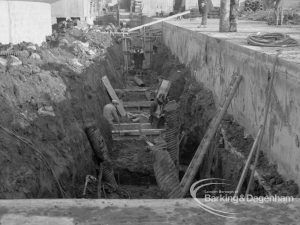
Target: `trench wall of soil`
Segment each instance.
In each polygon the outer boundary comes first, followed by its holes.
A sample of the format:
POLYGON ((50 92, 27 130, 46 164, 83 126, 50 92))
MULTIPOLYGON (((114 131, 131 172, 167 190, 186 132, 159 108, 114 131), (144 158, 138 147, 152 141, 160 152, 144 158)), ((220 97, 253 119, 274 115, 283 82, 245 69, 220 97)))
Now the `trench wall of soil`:
MULTIPOLYGON (((224 94, 234 72, 237 72, 243 75, 243 80, 232 102, 228 112, 233 115, 234 119, 245 128, 246 132, 254 136, 262 123, 266 97, 269 75, 275 61, 275 57, 237 45, 223 39, 218 39, 204 34, 198 33, 167 23, 163 23, 163 42, 178 59, 190 69, 192 75, 197 82, 202 84, 213 92, 214 101, 218 104, 223 100, 224 94)), ((300 96, 299 79, 298 74, 300 70, 300 65, 280 59, 277 68, 277 75, 275 80, 271 108, 263 142, 263 149, 270 159, 278 165, 278 169, 280 173, 289 179, 294 179, 299 186, 300 182, 299 170, 300 168, 300 143, 299 139, 300 131, 300 121, 299 117, 300 103, 300 96)))
MULTIPOLYGON (((120 46, 108 35, 100 35, 94 30, 87 32, 77 29, 70 29, 67 33, 53 41, 40 47, 26 42, 12 47, 21 52, 18 63, 14 65, 9 63, 0 65, 0 125, 7 130, 10 134, 4 130, 0 129, 0 198, 54 198, 63 197, 72 198, 81 197, 86 174, 95 175, 95 167, 92 149, 84 131, 85 124, 94 121, 101 131, 107 143, 112 143, 108 124, 102 115, 103 106, 110 101, 101 80, 102 76, 107 75, 114 87, 123 88, 120 67, 122 58, 120 46), (64 192, 63 196, 52 174, 53 173, 59 181, 64 192), (42 153, 44 160, 39 157, 42 153), (52 173, 48 168, 52 167, 52 173)), ((8 57, 9 61, 18 59, 8 57)), ((3 50, 8 46, 0 46, 3 50)), ((2 62, 7 58, 1 58, 2 62)))

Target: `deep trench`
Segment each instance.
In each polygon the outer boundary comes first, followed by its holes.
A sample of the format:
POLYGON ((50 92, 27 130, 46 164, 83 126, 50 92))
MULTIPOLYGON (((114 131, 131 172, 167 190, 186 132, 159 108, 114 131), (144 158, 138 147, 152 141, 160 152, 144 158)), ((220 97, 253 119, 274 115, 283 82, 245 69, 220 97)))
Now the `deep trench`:
MULTIPOLYGON (((38 159, 31 153, 32 149, 26 147, 24 152, 24 145, 13 142, 10 136, 1 136, 2 155, 7 156, 2 164, 4 169, 1 178, 6 181, 0 185, 0 198, 56 198, 60 197, 77 198, 97 198, 96 187, 98 182, 90 182, 88 191, 83 197, 83 191, 87 174, 97 178, 99 171, 97 160, 83 129, 90 123, 94 123, 100 130, 106 142, 113 164, 115 179, 124 192, 120 193, 106 192, 104 198, 135 198, 139 199, 166 198, 166 194, 159 190, 153 170, 153 157, 144 140, 137 138, 126 140, 113 141, 110 128, 102 115, 103 106, 110 101, 107 93, 101 82, 101 77, 107 75, 114 88, 122 89, 128 86, 137 87, 132 79, 135 74, 133 70, 125 80, 121 72, 123 54, 120 42, 114 41, 112 46, 108 50, 106 60, 97 58, 84 72, 77 74, 58 63, 44 63, 41 68, 46 71, 56 71, 53 76, 63 75, 63 78, 72 97, 70 101, 57 104, 53 104, 59 120, 49 117, 45 119, 41 118, 37 120, 26 129, 18 127, 13 128, 18 134, 34 141, 35 146, 45 151, 45 156, 50 157, 48 162, 54 169, 67 196, 62 196, 55 181, 43 164, 38 163, 38 159), (16 150, 16 155, 9 156, 14 151, 9 151, 10 148, 16 150)), ((155 90, 162 79, 170 80, 172 84, 168 95, 169 100, 175 100, 179 105, 179 112, 178 123, 182 136, 179 148, 179 177, 182 177, 216 112, 216 107, 212 92, 194 80, 188 68, 177 60, 163 44, 157 43, 158 51, 153 58, 151 69, 143 71, 142 78, 146 86, 155 90)), ((227 180, 228 186, 211 186, 208 190, 221 190, 234 191, 244 166, 244 159, 237 154, 232 153, 232 149, 239 149, 240 153, 246 157, 253 143, 253 138, 244 136, 244 129, 236 123, 230 115, 226 115, 211 146, 209 153, 205 156, 203 163, 196 176, 194 181, 206 178, 219 178, 227 180)), ((130 93, 118 92, 119 97, 124 101, 146 100, 145 96, 138 93, 130 93)), ((268 179, 278 186, 283 183, 282 179, 277 173, 275 168, 269 169, 269 167, 265 169, 270 172, 268 179)), ((9 127, 11 112, 4 100, 1 122, 9 127)), ((256 179, 252 195, 263 195, 267 193, 256 179)), ((286 195, 296 195, 299 190, 293 189, 285 191, 286 195)), ((259 161, 262 166, 265 162, 265 158, 261 156, 259 161)), ((243 193, 248 180, 249 174, 244 183, 243 193)), ((201 198, 205 193, 198 193, 201 198)))
MULTIPOLYGON (((179 103, 180 107, 178 122, 180 125, 181 141, 179 147, 179 177, 182 178, 188 165, 191 161, 195 152, 201 141, 216 110, 212 92, 194 81, 188 68, 178 62, 176 58, 170 54, 169 50, 165 46, 160 45, 159 50, 153 61, 151 70, 144 71, 142 78, 147 87, 154 87, 158 86, 161 79, 169 79, 172 83, 168 97, 170 101, 175 100, 179 103)), ((122 189, 127 190, 131 198, 151 199, 168 197, 158 187, 153 169, 153 155, 147 150, 147 146, 143 139, 136 138, 124 140, 115 141, 109 144, 114 145, 111 156, 114 160, 114 166, 115 177, 119 185, 122 189)), ((225 148, 224 138, 222 136, 221 129, 219 129, 211 145, 211 151, 205 157, 203 163, 196 176, 194 181, 207 178, 216 178, 225 179, 229 185, 216 185, 209 187, 197 194, 202 198, 207 191, 211 193, 226 193, 233 196, 240 175, 244 165, 243 161, 225 148)), ((131 92, 123 93, 118 94, 123 101, 131 101, 146 100, 143 94, 131 92)), ((264 189, 256 180, 251 194, 261 196, 266 194, 264 189)), ((242 148, 250 148, 253 141, 251 137, 241 143, 242 148)), ((224 120, 224 128, 226 123, 231 125, 234 119, 227 115, 224 120)), ((244 192, 249 179, 248 173, 241 191, 244 192)), ((133 70, 127 78, 130 84, 135 73, 133 70)), ((243 132, 240 127, 229 126, 228 129, 237 129, 242 135, 243 132)), ((122 198, 121 194, 113 197, 122 198)))

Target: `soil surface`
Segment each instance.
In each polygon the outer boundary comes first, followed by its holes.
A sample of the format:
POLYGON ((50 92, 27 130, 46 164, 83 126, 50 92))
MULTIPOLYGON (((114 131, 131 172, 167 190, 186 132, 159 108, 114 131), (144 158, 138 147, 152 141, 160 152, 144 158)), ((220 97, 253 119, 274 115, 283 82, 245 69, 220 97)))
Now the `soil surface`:
POLYGON ((92 150, 83 130, 87 122, 94 121, 100 128, 109 145, 111 139, 109 129, 106 122, 102 116, 102 108, 109 100, 105 90, 101 83, 101 77, 107 75, 114 86, 122 88, 122 80, 120 76, 121 48, 110 35, 99 34, 100 27, 95 27, 91 30, 74 27, 60 33, 39 47, 30 43, 24 43, 12 46, 1 46, 1 51, 11 52, 16 55, 1 56, 1 62, 7 62, 0 64, 0 109, 1 113, 0 122, 0 198, 51 198, 64 197, 75 198, 81 195, 86 175, 95 173, 92 150))

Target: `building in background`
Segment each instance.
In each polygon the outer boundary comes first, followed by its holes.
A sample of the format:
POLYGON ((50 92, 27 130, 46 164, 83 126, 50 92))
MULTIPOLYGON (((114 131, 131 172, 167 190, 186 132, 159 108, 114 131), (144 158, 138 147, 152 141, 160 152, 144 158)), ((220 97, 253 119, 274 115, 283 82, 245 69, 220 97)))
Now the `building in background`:
POLYGON ((46 36, 52 34, 51 19, 51 4, 57 0, 0 0, 0 42, 3 44, 13 43, 14 44, 19 43, 24 41, 33 43, 40 44, 44 41, 46 36))
POLYGON ((157 13, 165 15, 167 15, 172 12, 173 12, 175 1, 176 0, 142 0, 142 11, 143 15, 149 16, 153 16, 157 15, 157 13))
POLYGON ((295 9, 300 7, 300 1, 298 0, 283 0, 282 3, 282 7, 285 9, 295 9))
POLYGON ((52 19, 53 23, 55 23, 57 18, 81 18, 79 19, 84 20, 88 21, 96 17, 99 13, 99 9, 101 1, 97 0, 61 0, 54 2, 52 5, 52 19))
MULTIPOLYGON (((198 0, 181 0, 185 6, 186 11, 187 10, 191 9, 198 8, 198 0)), ((213 7, 220 7, 220 0, 211 0, 213 7)), ((242 1, 244 0, 240 0, 242 1)))

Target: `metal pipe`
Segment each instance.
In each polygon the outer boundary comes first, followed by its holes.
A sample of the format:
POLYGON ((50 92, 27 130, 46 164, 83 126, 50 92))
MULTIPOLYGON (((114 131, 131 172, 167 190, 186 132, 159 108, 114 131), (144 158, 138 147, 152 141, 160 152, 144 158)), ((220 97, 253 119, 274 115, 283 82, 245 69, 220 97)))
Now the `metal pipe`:
POLYGON ((138 30, 142 28, 157 24, 158 23, 169 20, 170 19, 177 18, 177 17, 185 15, 190 13, 190 10, 177 14, 173 15, 159 20, 155 21, 139 26, 129 29, 128 32, 130 32, 138 30))

